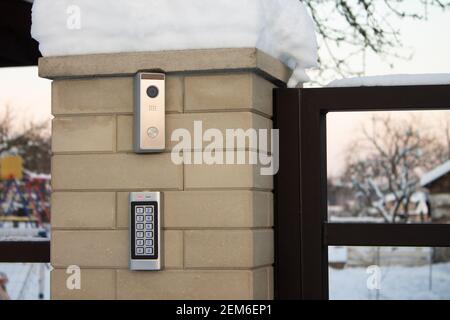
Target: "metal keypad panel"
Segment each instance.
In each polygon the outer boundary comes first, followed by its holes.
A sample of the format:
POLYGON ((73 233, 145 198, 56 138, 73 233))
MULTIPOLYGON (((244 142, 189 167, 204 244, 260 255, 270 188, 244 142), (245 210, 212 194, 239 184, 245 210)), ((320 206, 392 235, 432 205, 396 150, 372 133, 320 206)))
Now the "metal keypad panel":
POLYGON ((130 261, 129 266, 131 271, 159 271, 163 269, 164 255, 163 246, 163 234, 162 230, 163 216, 163 194, 160 192, 143 191, 145 192, 130 192, 129 197, 129 229, 130 233, 129 252, 130 261))
POLYGON ((155 249, 154 245, 155 241, 154 236, 154 229, 155 211, 155 207, 152 205, 145 206, 135 206, 136 235, 135 242, 135 251, 136 255, 141 256, 153 256, 155 249))
POLYGON ((158 234, 156 226, 158 217, 157 206, 157 202, 132 202, 132 219, 134 220, 131 226, 134 236, 132 240, 132 259, 144 260, 147 259, 158 259, 158 234))

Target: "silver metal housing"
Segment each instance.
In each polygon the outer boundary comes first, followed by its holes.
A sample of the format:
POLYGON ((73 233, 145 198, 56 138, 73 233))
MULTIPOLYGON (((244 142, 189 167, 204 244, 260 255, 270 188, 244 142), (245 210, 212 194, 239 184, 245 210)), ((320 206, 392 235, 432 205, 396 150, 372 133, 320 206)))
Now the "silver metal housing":
POLYGON ((129 256, 130 262, 129 264, 130 270, 143 271, 158 271, 163 269, 164 256, 163 247, 164 249, 163 242, 163 216, 162 212, 163 202, 163 195, 159 192, 131 192, 129 195, 129 245, 129 256), (134 230, 132 226, 134 222, 134 214, 132 211, 132 203, 142 203, 145 202, 157 202, 157 217, 154 229, 157 233, 157 257, 154 259, 133 259, 132 254, 132 246, 135 246, 133 234, 134 230))
POLYGON ((142 72, 136 74, 134 82, 134 151, 137 153, 152 153, 163 152, 165 149, 165 74, 161 73, 150 73, 142 72), (146 91, 151 87, 156 87, 159 93, 154 97, 150 97, 146 91))

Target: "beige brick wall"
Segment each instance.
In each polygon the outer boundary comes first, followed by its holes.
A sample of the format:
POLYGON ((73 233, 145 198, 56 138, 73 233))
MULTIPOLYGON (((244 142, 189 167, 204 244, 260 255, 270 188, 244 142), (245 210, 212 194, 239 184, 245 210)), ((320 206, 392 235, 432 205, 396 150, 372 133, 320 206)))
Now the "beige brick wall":
MULTIPOLYGON (((218 58, 221 51, 210 51, 213 69, 207 73, 197 72, 203 67, 193 68, 193 53, 177 53, 176 68, 184 69, 167 75, 167 151, 161 154, 136 155, 132 153, 132 134, 133 90, 132 74, 117 71, 112 63, 110 73, 102 66, 101 77, 96 74, 95 57, 86 57, 88 68, 84 69, 83 75, 71 74, 76 71, 69 66, 61 69, 61 61, 76 64, 78 60, 59 58, 45 58, 41 63, 40 74, 55 79, 52 87, 53 133, 52 186, 52 237, 51 260, 53 267, 51 285, 53 299, 272 299, 274 249, 273 224, 273 178, 260 176, 257 165, 176 165, 172 163, 169 152, 174 145, 170 140, 170 132, 178 127, 193 131, 193 120, 203 120, 204 129, 217 128, 223 132, 227 129, 272 128, 272 88, 286 79, 279 77, 284 67, 278 62, 258 54, 249 58, 243 48, 242 68, 228 68, 227 60, 218 58), (128 191, 155 190, 164 192, 164 205, 165 269, 160 272, 132 272, 128 270, 128 214, 127 201, 128 191), (70 291, 66 287, 66 266, 77 265, 81 267, 82 289, 70 291), (179 62, 184 60, 187 64, 182 68, 179 62), (250 58, 256 59, 251 68, 250 58)), ((162 57, 150 53, 149 68, 162 57)))

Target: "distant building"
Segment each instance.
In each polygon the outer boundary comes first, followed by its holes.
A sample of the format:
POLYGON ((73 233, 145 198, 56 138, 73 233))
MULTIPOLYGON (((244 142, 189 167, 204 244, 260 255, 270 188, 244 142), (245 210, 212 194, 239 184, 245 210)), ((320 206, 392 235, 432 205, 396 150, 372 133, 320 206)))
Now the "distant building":
MULTIPOLYGON (((399 207, 398 216, 403 218, 407 221, 411 223, 423 223, 430 222, 432 218, 431 215, 431 210, 429 198, 427 190, 420 190, 413 193, 410 198, 406 213, 403 206, 399 207)), ((384 199, 387 209, 391 209, 396 206, 397 202, 395 195, 391 193, 386 195, 384 199)))
POLYGON ((435 223, 450 223, 450 160, 449 160, 422 176, 421 181, 421 186, 429 191, 429 196, 431 207, 431 211, 432 221, 435 223))
MULTIPOLYGON (((450 223, 450 160, 446 161, 446 162, 423 175, 421 179, 421 186, 429 191, 429 195, 431 210, 432 223, 438 223, 445 224, 450 223)), ((450 261, 450 248, 436 248, 434 258, 435 262, 446 262, 450 261)))
POLYGON ((355 200, 355 196, 351 184, 347 184, 337 179, 329 179, 327 185, 328 207, 328 212, 330 217, 342 217, 351 216, 351 208, 354 204, 355 200))

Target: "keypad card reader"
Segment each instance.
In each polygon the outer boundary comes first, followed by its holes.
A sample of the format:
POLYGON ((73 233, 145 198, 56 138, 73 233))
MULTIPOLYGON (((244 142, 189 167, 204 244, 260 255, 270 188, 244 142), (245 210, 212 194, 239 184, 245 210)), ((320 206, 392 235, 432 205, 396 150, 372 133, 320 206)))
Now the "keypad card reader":
POLYGON ((163 235, 161 231, 162 219, 162 194, 159 192, 133 192, 129 194, 130 232, 130 270, 140 270, 157 271, 163 269, 163 256, 162 247, 163 235))

